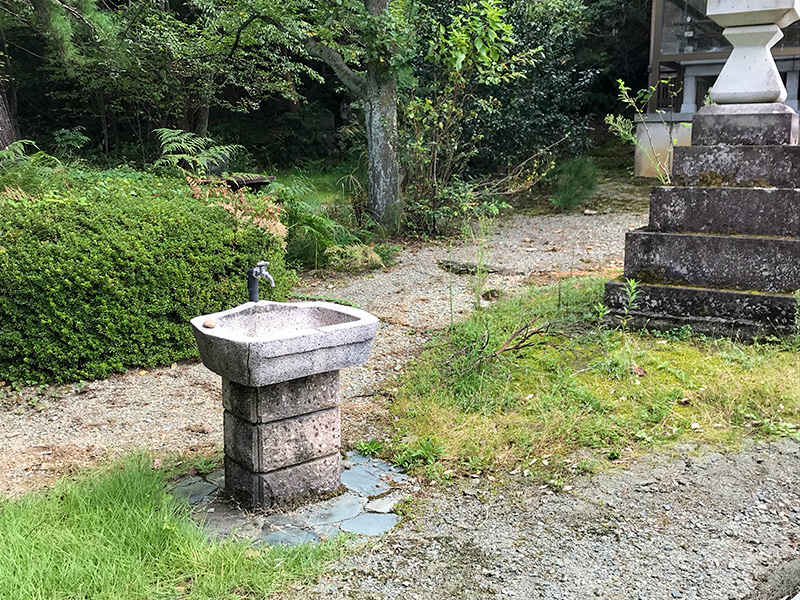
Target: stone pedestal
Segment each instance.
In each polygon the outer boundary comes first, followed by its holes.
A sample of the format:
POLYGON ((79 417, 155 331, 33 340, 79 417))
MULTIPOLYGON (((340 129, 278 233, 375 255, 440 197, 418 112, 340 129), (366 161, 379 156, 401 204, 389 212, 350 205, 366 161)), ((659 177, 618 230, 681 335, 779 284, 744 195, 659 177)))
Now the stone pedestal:
POLYGON ((627 308, 630 324, 664 330, 689 324, 697 332, 746 338, 793 332, 797 302, 792 294, 800 288, 800 152, 797 113, 779 104, 707 106, 699 111, 693 124, 693 146, 675 148, 674 163, 675 187, 654 188, 651 199, 649 227, 627 233, 624 277, 641 283, 639 296, 633 307, 626 307, 625 282, 610 282, 606 287, 606 303, 614 317, 624 316, 627 308))
POLYGON ((336 490, 340 484, 340 456, 339 371, 329 371, 262 387, 245 386, 223 378, 225 469, 225 489, 246 508, 266 507, 336 490))

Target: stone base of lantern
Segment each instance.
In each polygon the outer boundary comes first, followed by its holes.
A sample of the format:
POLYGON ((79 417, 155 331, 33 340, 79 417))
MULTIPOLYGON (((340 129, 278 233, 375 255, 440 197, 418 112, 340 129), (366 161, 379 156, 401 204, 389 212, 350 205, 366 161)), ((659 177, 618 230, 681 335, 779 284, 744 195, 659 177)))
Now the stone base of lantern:
POLYGON ((225 465, 225 490, 246 508, 268 507, 335 490, 340 486, 340 454, 339 371, 331 371, 257 388, 240 385, 223 378, 225 465))
POLYGON ((797 114, 787 107, 766 104, 704 107, 693 122, 693 146, 675 148, 673 171, 676 187, 655 187, 651 195, 649 227, 627 233, 624 277, 641 283, 636 301, 629 307, 624 281, 610 282, 606 287, 606 302, 612 320, 624 319, 629 325, 664 330, 690 324, 695 331, 738 338, 751 338, 790 333, 794 330, 798 303, 792 294, 800 288, 800 152, 797 114))

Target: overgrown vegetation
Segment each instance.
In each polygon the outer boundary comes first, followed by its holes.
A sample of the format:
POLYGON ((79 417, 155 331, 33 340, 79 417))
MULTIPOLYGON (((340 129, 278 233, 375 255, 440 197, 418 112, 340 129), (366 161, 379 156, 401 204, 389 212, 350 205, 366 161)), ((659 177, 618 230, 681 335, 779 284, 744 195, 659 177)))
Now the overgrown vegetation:
POLYGON ((800 429, 800 369, 795 342, 746 345, 694 335, 689 327, 658 335, 601 327, 603 279, 567 279, 546 288, 532 288, 521 296, 476 313, 465 322, 457 324, 432 343, 414 365, 393 401, 397 437, 388 441, 396 460, 423 467, 432 475, 514 466, 555 485, 588 465, 580 461, 615 459, 636 449, 688 437, 711 443, 735 443, 746 435, 796 435, 800 429))
POLYGON ((183 598, 217 600, 225 598, 264 597, 287 586, 290 582, 311 580, 319 574, 326 563, 340 556, 342 545, 336 541, 282 548, 259 546, 233 540, 219 541, 210 538, 190 520, 188 506, 167 494, 163 471, 151 468, 149 456, 142 454, 119 463, 58 481, 52 489, 31 493, 18 500, 0 499, 0 566, 0 597, 37 599, 64 598, 112 598, 122 600, 150 600, 160 598, 183 598))
POLYGON ((101 172, 65 167, 54 158, 37 154, 0 165, 0 252, 0 321, 7 324, 0 329, 0 379, 26 382, 63 381, 103 377, 127 367, 165 364, 196 355, 196 347, 187 321, 194 316, 230 307, 246 299, 246 271, 260 260, 269 260, 277 288, 264 290, 265 297, 283 299, 296 277, 284 267, 283 228, 277 218, 277 207, 267 199, 242 192, 235 193, 223 185, 194 183, 192 188, 184 180, 123 169, 101 172))

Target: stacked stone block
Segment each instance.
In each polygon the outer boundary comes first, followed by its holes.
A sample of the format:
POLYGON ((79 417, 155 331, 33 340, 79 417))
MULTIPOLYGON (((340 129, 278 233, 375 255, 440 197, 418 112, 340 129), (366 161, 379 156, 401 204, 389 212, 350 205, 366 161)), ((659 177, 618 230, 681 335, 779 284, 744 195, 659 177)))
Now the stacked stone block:
POLYGON ((339 371, 331 371, 260 387, 248 387, 223 378, 225 466, 225 489, 246 508, 267 507, 309 496, 336 490, 340 484, 340 456, 339 371))
POLYGON ((798 115, 784 104, 730 105, 703 107, 693 119, 692 146, 675 148, 673 173, 675 186, 654 188, 651 197, 649 227, 627 233, 624 278, 638 281, 639 294, 634 304, 629 307, 624 281, 609 282, 606 287, 606 304, 614 317, 629 319, 629 325, 665 330, 689 324, 697 332, 745 338, 791 333, 795 325, 796 300, 792 294, 800 288, 800 147, 798 143, 798 115))

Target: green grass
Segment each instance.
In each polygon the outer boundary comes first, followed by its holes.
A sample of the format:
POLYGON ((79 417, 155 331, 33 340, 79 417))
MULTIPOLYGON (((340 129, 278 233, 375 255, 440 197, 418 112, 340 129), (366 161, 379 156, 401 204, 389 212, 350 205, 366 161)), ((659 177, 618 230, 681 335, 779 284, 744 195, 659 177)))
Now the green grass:
POLYGON ((598 327, 597 304, 603 301, 603 279, 564 280, 547 288, 532 288, 522 296, 478 312, 434 341, 410 370, 393 403, 396 431, 393 445, 394 455, 406 457, 410 446, 432 440, 442 447, 437 469, 426 468, 430 473, 472 471, 516 465, 549 482, 588 467, 575 457, 590 454, 592 459, 602 460, 647 447, 686 438, 712 444, 735 445, 747 435, 797 435, 800 418, 800 357, 790 344, 746 345, 692 335, 687 328, 659 335, 598 327), (522 349, 497 352, 503 345, 513 346, 522 340, 511 335, 527 322, 532 333, 522 349))
POLYGON ((310 579, 319 574, 325 563, 339 556, 342 546, 336 541, 290 548, 265 548, 234 541, 211 541, 188 519, 188 507, 167 494, 162 473, 151 469, 147 455, 138 455, 119 464, 85 473, 76 480, 64 479, 47 491, 30 494, 18 500, 0 500, 0 598, 121 600, 192 599, 233 599, 262 597, 294 581, 310 579))
POLYGON ((308 188, 309 193, 305 195, 304 200, 313 206, 328 205, 349 205, 354 195, 358 195, 362 189, 366 192, 366 183, 346 165, 324 169, 298 168, 279 172, 276 176, 276 182, 283 185, 290 186, 300 185, 308 188))

